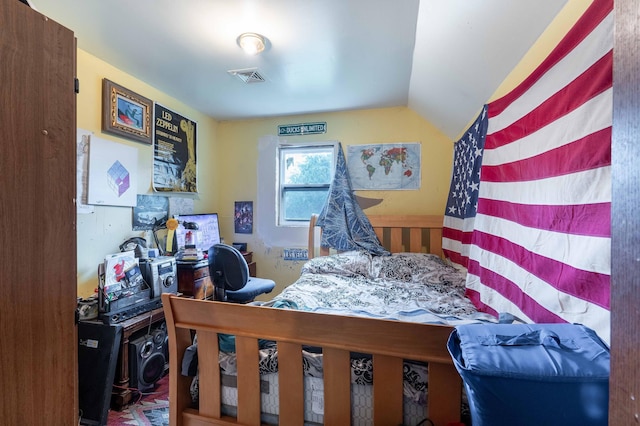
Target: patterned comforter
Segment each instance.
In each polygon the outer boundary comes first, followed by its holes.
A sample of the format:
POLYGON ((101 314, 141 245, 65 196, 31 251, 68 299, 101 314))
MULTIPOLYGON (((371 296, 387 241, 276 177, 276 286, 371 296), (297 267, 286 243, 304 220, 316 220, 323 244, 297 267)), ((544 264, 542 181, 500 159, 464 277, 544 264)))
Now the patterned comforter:
POLYGON ((267 306, 289 306, 308 311, 400 320, 414 322, 455 325, 479 321, 496 322, 496 318, 488 314, 479 312, 465 295, 465 278, 463 274, 434 255, 417 253, 399 253, 388 256, 374 256, 361 250, 338 254, 311 259, 303 266, 300 278, 269 302, 255 302, 267 306))

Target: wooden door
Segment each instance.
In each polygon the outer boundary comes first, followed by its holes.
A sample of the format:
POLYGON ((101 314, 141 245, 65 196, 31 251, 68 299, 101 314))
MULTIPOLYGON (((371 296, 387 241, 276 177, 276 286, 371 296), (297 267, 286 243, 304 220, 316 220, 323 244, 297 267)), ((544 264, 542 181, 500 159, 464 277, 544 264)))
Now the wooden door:
POLYGON ((609 424, 613 426, 622 425, 636 425, 640 423, 640 252, 640 164, 640 13, 640 6, 636 0, 615 0, 614 82, 613 97, 614 101, 612 147, 612 227, 611 324, 611 350, 610 409, 609 424))
POLYGON ((0 390, 0 423, 10 425, 77 425, 78 412, 77 393, 77 330, 74 317, 77 291, 76 275, 75 152, 75 39, 72 32, 16 0, 0 0, 0 390))

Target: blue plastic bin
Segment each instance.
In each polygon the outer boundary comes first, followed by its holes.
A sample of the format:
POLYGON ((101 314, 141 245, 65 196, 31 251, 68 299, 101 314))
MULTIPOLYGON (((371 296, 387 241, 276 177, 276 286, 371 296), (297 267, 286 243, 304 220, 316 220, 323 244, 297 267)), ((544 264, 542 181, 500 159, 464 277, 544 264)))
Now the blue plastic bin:
POLYGON ((610 352, 608 347, 593 330, 578 324, 471 324, 456 327, 448 339, 448 348, 456 368, 461 376, 467 393, 473 426, 530 426, 574 425, 578 426, 607 425, 610 363, 610 352))

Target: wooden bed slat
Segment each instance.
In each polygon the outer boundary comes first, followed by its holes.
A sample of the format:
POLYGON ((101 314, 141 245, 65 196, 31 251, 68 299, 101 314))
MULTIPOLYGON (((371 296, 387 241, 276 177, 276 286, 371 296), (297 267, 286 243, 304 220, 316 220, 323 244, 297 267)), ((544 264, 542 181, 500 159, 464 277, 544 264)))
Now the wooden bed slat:
POLYGON ((422 240, 422 229, 416 228, 411 228, 409 232, 410 240, 409 252, 416 253, 420 253, 424 244, 422 240))
POLYGON ((402 228, 391 228, 390 231, 390 240, 391 238, 390 247, 390 252, 395 253, 403 251, 402 246, 402 228))
MULTIPOLYGON (((184 425, 182 413, 188 410, 191 403, 190 390, 191 378, 181 375, 181 367, 182 357, 186 350, 192 343, 192 337, 190 329, 176 327, 175 318, 175 311, 172 309, 164 309, 169 341, 169 381, 170 385, 169 394, 170 406, 169 417, 170 425, 175 426, 180 426, 184 425)), ((170 303, 168 296, 165 303, 170 303)))
POLYGON ((446 425, 449 423, 458 421, 460 414, 462 387, 461 379, 453 364, 445 365, 447 364, 430 363, 428 367, 428 386, 429 388, 427 413, 429 418, 433 421, 435 425, 446 425), (444 392, 440 391, 434 392, 431 390, 447 388, 450 392, 444 392))
POLYGON ((206 416, 220 417, 221 413, 221 402, 219 388, 220 390, 221 380, 220 370, 216 361, 219 357, 218 333, 210 332, 204 331, 198 334, 198 345, 199 373, 200 377, 199 384, 200 413, 206 416))
POLYGON ((299 425, 304 423, 304 393, 303 376, 302 345, 293 343, 283 342, 277 342, 278 355, 279 403, 280 411, 279 424, 288 425, 299 425))
POLYGON ((427 229, 436 228, 434 229, 442 228, 444 219, 442 215, 396 215, 392 216, 374 215, 369 215, 368 218, 373 227, 386 227, 393 228, 391 227, 406 228, 429 228, 427 229))
POLYGON ((316 248, 312 245, 315 240, 316 224, 318 218, 318 214, 313 214, 310 219, 308 231, 308 252, 310 256, 314 253, 315 249, 316 248))
POLYGON ((182 426, 222 426, 235 425, 237 424, 234 418, 224 416, 221 418, 216 419, 216 418, 205 417, 199 414, 197 410, 193 409, 187 409, 184 413, 183 418, 184 418, 182 426))
POLYGON ((237 388, 238 390, 238 423, 248 425, 260 425, 260 384, 258 342, 256 338, 243 337, 239 335, 236 339, 237 388))
POLYGON ((323 353, 324 395, 324 423, 330 425, 335 425, 344 424, 345 419, 351 419, 351 386, 350 355, 349 351, 331 348, 324 348, 323 353))
POLYGON ((384 228, 378 227, 374 227, 374 231, 379 241, 383 241, 384 239, 384 228))
POLYGON ((389 357, 382 355, 374 355, 373 360, 374 403, 374 420, 375 424, 389 425, 399 425, 403 423, 403 360, 399 358, 389 357))
POLYGON ((443 258, 442 239, 442 229, 430 229, 430 248, 429 252, 437 255, 443 258))

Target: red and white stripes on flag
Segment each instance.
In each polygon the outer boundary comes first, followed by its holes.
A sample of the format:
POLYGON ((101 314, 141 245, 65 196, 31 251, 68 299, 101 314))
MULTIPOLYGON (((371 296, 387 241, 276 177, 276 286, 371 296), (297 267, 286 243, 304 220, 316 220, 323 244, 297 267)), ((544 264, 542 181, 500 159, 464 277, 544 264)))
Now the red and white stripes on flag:
POLYGON ((467 294, 481 310, 511 313, 529 322, 563 322, 580 323, 592 328, 607 342, 610 336, 610 252, 611 163, 613 14, 611 0, 595 0, 561 42, 532 74, 509 94, 488 105, 488 127, 482 160, 477 210, 468 241, 467 294))

